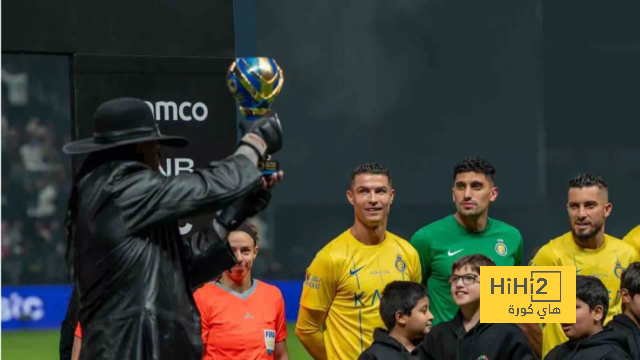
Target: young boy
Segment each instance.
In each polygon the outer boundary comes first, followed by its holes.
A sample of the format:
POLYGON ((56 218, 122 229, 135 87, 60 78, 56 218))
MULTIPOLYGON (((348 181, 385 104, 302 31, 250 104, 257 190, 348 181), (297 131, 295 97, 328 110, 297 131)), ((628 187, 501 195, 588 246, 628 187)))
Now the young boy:
POLYGON ((569 341, 557 346, 546 355, 545 360, 593 359, 598 360, 626 360, 630 359, 625 338, 617 334, 610 328, 602 329, 609 304, 609 297, 607 289, 598 278, 591 276, 577 276, 576 281, 576 324, 562 324, 562 329, 569 341))
POLYGON ((629 348, 632 360, 640 360, 640 262, 634 262, 627 267, 622 273, 620 287, 624 314, 614 316, 607 326, 613 329, 614 332, 626 338, 629 348))
POLYGON ((418 283, 406 281, 394 281, 386 285, 381 297, 379 311, 387 330, 376 328, 373 333, 373 344, 361 354, 358 360, 377 360, 395 359, 410 360, 421 359, 416 344, 421 341, 426 333, 430 330, 433 317, 429 309, 429 299, 425 287, 418 283))
POLYGON ((479 359, 502 360, 528 360, 537 359, 533 351, 529 346, 523 331, 515 324, 499 324, 480 323, 480 266, 496 266, 490 258, 479 254, 475 254, 461 257, 452 264, 452 274, 449 279, 452 297, 459 310, 452 320, 436 325, 426 337, 421 347, 426 359, 431 360, 474 360, 479 359))

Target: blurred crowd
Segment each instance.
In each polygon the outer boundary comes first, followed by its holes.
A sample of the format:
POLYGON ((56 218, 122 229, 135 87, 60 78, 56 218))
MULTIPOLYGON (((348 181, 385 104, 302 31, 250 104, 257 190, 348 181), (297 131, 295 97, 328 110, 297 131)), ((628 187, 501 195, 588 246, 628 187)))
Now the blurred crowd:
POLYGON ((60 283, 67 280, 64 262, 64 215, 69 191, 71 162, 61 151, 63 143, 67 141, 71 131, 68 75, 63 77, 59 76, 60 69, 51 69, 53 64, 26 62, 19 56, 3 57, 2 72, 2 213, 2 276, 4 285, 60 283))

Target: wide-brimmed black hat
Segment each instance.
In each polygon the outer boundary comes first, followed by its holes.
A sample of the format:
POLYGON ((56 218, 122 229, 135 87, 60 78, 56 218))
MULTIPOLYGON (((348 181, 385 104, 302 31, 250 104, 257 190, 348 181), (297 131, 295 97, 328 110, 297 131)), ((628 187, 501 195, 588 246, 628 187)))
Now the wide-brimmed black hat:
POLYGON ((183 147, 189 145, 189 139, 179 136, 169 136, 161 134, 150 107, 144 101, 134 98, 118 98, 104 103, 99 106, 94 115, 94 132, 93 137, 72 142, 64 146, 63 151, 67 154, 85 154, 125 145, 154 141, 158 141, 163 145, 174 147, 183 147))

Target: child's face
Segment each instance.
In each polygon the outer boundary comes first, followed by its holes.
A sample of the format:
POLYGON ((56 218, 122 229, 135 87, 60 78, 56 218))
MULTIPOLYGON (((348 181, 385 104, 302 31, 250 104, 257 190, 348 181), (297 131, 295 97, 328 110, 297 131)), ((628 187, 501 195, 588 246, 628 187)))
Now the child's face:
POLYGON ((416 305, 412 310, 411 316, 405 318, 406 323, 405 328, 408 334, 415 338, 421 338, 430 331, 433 319, 433 316, 430 311, 429 306, 429 299, 425 296, 424 298, 420 299, 416 305))
POLYGON ((588 304, 579 299, 576 299, 576 324, 562 324, 562 330, 568 338, 572 340, 581 339, 592 335, 601 329, 601 321, 603 314, 603 308, 599 306, 592 310, 590 309, 588 304))
POLYGON ((461 306, 479 301, 480 297, 480 275, 468 265, 454 271, 450 278, 451 290, 451 294, 456 305, 461 306))
POLYGON ((629 312, 636 320, 636 322, 640 322, 640 294, 634 294, 633 297, 630 294, 627 289, 621 289, 622 301, 626 306, 629 312))

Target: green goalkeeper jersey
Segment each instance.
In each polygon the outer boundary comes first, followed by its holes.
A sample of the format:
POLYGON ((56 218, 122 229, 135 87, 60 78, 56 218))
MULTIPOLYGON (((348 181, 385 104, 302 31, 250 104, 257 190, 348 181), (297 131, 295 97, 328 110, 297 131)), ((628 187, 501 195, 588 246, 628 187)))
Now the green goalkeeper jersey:
POLYGON ((522 261, 523 241, 521 234, 516 228, 496 219, 488 218, 486 228, 481 232, 472 232, 461 226, 452 214, 418 230, 411 239, 411 243, 418 252, 421 264, 423 282, 426 286, 430 297, 430 309, 434 317, 433 325, 453 319, 458 309, 452 298, 448 278, 451 274, 451 268, 453 263, 462 256, 476 254, 482 254, 492 259, 499 266, 520 266, 522 261))

